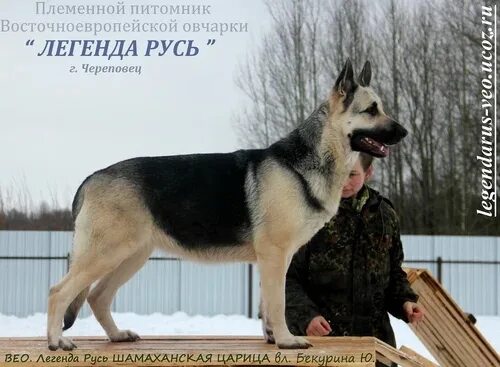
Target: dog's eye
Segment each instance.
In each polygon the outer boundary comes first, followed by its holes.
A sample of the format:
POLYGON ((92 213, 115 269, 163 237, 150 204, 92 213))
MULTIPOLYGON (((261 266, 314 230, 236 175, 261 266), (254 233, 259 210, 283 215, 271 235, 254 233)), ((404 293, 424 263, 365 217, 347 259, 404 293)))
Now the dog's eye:
POLYGON ((374 102, 371 106, 363 111, 361 112, 366 113, 367 113, 373 116, 377 115, 378 111, 376 102, 375 104, 374 102))

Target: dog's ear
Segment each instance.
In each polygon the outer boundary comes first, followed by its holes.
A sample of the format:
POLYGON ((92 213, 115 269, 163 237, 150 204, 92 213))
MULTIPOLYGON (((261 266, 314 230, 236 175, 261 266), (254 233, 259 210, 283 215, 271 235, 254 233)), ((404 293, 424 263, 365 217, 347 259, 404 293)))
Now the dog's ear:
POLYGON ((353 75, 353 70, 351 62, 349 58, 348 58, 340 74, 335 83, 334 90, 338 92, 342 95, 346 95, 350 93, 355 87, 355 83, 353 75))
POLYGON ((371 71, 371 65, 369 61, 366 61, 362 70, 359 76, 358 80, 360 85, 366 87, 368 87, 370 83, 371 79, 372 72, 371 71))

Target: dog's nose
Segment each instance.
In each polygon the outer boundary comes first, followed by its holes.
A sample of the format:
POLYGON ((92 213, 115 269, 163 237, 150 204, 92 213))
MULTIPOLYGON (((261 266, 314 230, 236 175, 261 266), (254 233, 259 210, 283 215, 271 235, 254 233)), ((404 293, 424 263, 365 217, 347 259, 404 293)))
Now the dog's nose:
POLYGON ((403 138, 407 136, 408 134, 408 130, 404 128, 404 127, 399 124, 398 125, 399 130, 400 128, 400 133, 402 137, 403 138))
POLYGON ((391 120, 391 124, 397 136, 401 139, 402 139, 408 135, 408 131, 399 123, 395 120, 391 120))

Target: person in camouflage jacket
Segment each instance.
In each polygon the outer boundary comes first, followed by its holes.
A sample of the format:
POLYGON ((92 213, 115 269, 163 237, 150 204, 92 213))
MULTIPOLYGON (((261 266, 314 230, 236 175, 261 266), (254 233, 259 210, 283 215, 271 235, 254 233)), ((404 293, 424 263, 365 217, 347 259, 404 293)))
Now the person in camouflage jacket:
POLYGON ((395 338, 387 312, 404 321, 416 323, 423 317, 423 310, 416 304, 418 297, 412 290, 401 267, 403 256, 398 217, 391 203, 376 191, 366 185, 365 181, 372 175, 372 157, 363 154, 354 167, 345 186, 338 212, 312 239, 295 254, 288 271, 286 281, 286 319, 290 330, 294 335, 339 336, 374 336, 395 347, 395 338))

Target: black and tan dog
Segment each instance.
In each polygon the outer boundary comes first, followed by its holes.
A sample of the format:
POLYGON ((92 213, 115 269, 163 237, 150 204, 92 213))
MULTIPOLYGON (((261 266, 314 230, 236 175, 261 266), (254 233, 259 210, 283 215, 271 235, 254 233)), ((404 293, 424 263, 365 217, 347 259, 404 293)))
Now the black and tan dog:
POLYGON ((380 99, 369 86, 371 75, 370 63, 366 63, 358 79, 354 81, 352 65, 348 61, 341 72, 327 101, 321 105, 295 130, 266 149, 242 150, 230 153, 135 158, 117 163, 89 176, 78 189, 73 204, 75 223, 73 258, 68 274, 50 290, 48 314, 48 345, 51 350, 72 350, 75 346, 70 339, 62 336, 63 316, 65 330, 72 325, 83 302, 87 299, 95 315, 111 341, 133 341, 139 338, 133 331, 118 329, 111 316, 110 306, 118 288, 143 266, 154 249, 159 248, 186 258, 202 261, 234 261, 257 262, 260 271, 263 311, 267 341, 275 341, 279 348, 306 348, 310 345, 305 338, 293 336, 287 328, 284 315, 285 299, 285 275, 293 254, 313 236, 337 211, 343 185, 360 151, 379 157, 387 156, 388 145, 397 143, 407 134, 406 130, 384 113, 380 99))

